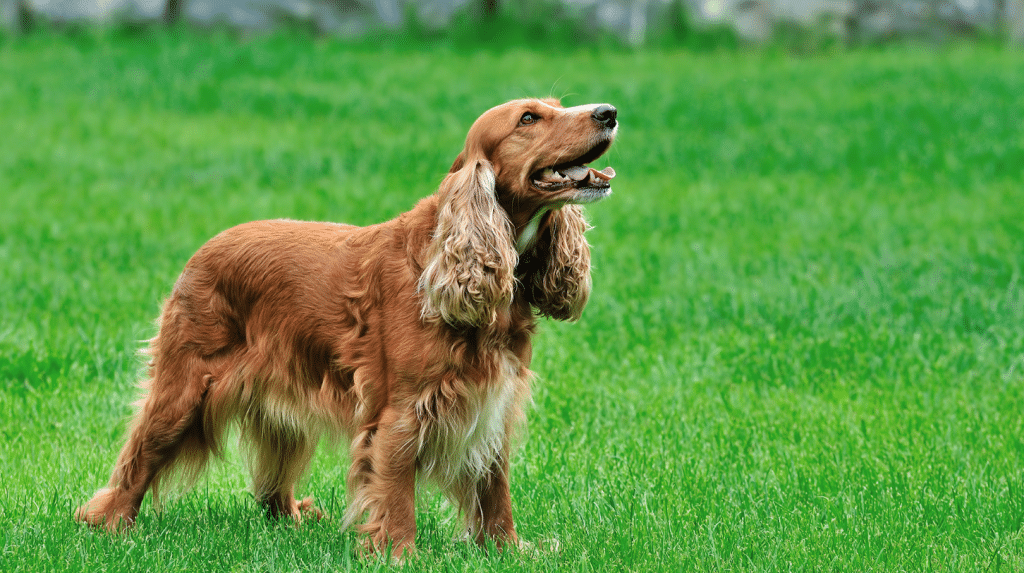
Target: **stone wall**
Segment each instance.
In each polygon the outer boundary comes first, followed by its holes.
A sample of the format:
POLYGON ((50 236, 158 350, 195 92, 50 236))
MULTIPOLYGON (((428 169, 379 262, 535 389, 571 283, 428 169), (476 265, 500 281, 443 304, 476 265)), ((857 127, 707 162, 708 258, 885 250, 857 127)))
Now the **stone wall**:
MULTIPOLYGON (((741 37, 756 41, 769 39, 779 22, 790 22, 805 26, 816 26, 843 39, 872 39, 907 34, 966 33, 991 30, 1004 25, 1015 39, 1024 40, 1024 0, 686 0, 690 14, 697 23, 724 23, 732 26, 741 37)), ((415 10, 421 22, 438 27, 446 25, 452 15, 476 0, 184 0, 183 18, 199 24, 223 23, 245 29, 267 29, 283 21, 303 21, 326 33, 341 35, 357 35, 374 26, 400 27, 409 9, 415 10)), ((166 0, 0 0, 0 24, 17 29, 25 12, 56 22, 129 20, 136 21, 158 20, 163 16, 166 0)), ((632 44, 643 44, 650 24, 664 14, 673 0, 561 0, 567 12, 615 32, 632 44)))

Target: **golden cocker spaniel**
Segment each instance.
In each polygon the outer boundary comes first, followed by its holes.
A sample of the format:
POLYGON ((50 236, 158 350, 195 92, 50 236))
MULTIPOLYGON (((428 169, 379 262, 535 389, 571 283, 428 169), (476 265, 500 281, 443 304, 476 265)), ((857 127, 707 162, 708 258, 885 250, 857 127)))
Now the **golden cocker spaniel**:
POLYGON ((578 320, 590 294, 590 250, 583 233, 587 228, 580 205, 608 197, 614 170, 587 168, 611 146, 617 131, 617 110, 606 103, 563 108, 557 100, 523 99, 489 109, 472 125, 463 148, 437 192, 394 220, 367 227, 282 220, 252 222, 226 230, 206 243, 188 262, 163 307, 158 334, 150 343, 149 381, 108 484, 76 512, 77 520, 116 531, 133 524, 145 493, 173 470, 194 480, 212 454, 220 454, 226 426, 237 420, 248 452, 255 496, 276 516, 320 515, 309 498, 298 502, 293 492, 324 432, 351 438, 345 526, 360 521, 369 549, 401 555, 412 549, 416 528, 414 504, 416 477, 435 483, 461 511, 469 534, 478 542, 518 543, 511 508, 508 471, 513 437, 529 395, 531 346, 537 314, 563 320, 578 320))

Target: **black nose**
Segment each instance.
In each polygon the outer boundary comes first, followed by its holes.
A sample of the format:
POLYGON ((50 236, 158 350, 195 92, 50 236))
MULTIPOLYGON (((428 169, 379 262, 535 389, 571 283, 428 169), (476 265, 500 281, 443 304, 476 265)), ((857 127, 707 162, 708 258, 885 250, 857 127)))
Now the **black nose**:
POLYGON ((616 125, 617 112, 616 108, 610 105, 602 104, 592 111, 592 118, 599 123, 603 124, 606 128, 614 128, 616 125))

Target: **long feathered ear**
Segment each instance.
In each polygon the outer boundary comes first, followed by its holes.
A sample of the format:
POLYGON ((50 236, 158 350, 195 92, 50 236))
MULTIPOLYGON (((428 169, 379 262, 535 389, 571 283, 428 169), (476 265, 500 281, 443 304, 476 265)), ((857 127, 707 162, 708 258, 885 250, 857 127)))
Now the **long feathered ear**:
POLYGON ((590 248, 584 236, 585 231, 589 228, 581 207, 577 205, 568 205, 551 213, 547 230, 531 254, 540 261, 536 269, 526 280, 532 304, 536 307, 539 313, 555 319, 573 321, 578 320, 589 298, 592 286, 590 272, 590 248))
POLYGON ((515 282, 514 271, 519 258, 513 243, 513 230, 510 220, 497 202, 494 171, 489 161, 470 159, 446 177, 440 186, 437 224, 428 251, 426 265, 419 279, 419 290, 423 293, 422 312, 424 319, 441 319, 454 326, 482 326, 490 324, 496 319, 498 309, 511 304, 515 282))

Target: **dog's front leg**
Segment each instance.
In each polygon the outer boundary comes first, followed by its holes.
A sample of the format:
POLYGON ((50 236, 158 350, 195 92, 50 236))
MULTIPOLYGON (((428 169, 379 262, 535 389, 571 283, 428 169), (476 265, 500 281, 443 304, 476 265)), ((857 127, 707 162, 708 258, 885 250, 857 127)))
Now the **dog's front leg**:
POLYGON ((398 409, 388 408, 382 414, 375 429, 368 432, 363 443, 353 451, 353 470, 359 474, 355 482, 356 490, 353 496, 353 506, 365 510, 368 514, 367 522, 359 529, 367 535, 367 549, 382 553, 390 549, 392 556, 399 558, 413 551, 416 531, 415 509, 416 443, 418 423, 414 418, 407 420, 398 409))
POLYGON ((476 542, 481 545, 485 545, 488 537, 492 539, 499 548, 509 545, 514 546, 518 544, 512 513, 507 456, 503 455, 493 463, 489 474, 477 484, 477 488, 481 521, 476 536, 476 542))

